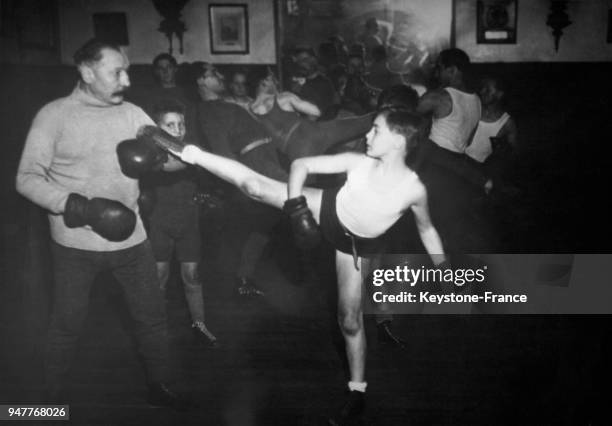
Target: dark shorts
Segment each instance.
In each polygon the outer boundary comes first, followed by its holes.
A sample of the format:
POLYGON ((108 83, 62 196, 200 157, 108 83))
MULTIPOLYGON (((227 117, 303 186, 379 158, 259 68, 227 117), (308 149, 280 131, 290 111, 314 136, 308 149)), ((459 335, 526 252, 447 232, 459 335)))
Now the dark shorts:
POLYGON ((151 243, 154 255, 157 262, 169 262, 172 258, 173 251, 175 251, 176 259, 180 262, 201 262, 201 238, 199 224, 199 210, 192 207, 188 209, 188 214, 183 215, 180 219, 157 220, 152 218, 149 231, 149 239, 151 243))
POLYGON ((322 196, 320 216, 320 226, 323 237, 329 241, 337 250, 347 254, 356 254, 360 256, 376 255, 384 252, 386 248, 386 233, 376 238, 363 238, 350 233, 341 223, 338 218, 336 211, 336 197, 341 186, 335 188, 325 189, 322 196))

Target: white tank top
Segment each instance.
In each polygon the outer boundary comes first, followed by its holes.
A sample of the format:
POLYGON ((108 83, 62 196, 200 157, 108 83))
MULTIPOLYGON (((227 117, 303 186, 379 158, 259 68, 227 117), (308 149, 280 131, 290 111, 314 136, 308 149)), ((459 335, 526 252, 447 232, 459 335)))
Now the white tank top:
POLYGON ((451 88, 445 88, 451 97, 452 101, 452 109, 450 114, 446 117, 433 119, 429 138, 439 146, 446 149, 454 152, 463 153, 470 140, 473 131, 477 125, 481 114, 481 106, 480 101, 477 95, 467 93, 451 88))
POLYGON ((466 149, 464 153, 479 162, 484 162, 492 152, 492 147, 490 137, 495 137, 506 123, 510 117, 508 113, 503 113, 499 119, 493 122, 489 122, 479 121, 478 126, 471 144, 466 149))
POLYGON ((336 213, 341 223, 352 233, 362 238, 376 238, 388 230, 402 215, 406 206, 405 198, 397 195, 404 191, 409 179, 413 174, 408 172, 406 178, 384 185, 378 182, 374 183, 367 177, 376 160, 366 157, 359 165, 347 174, 347 181, 339 191, 336 198, 336 213))

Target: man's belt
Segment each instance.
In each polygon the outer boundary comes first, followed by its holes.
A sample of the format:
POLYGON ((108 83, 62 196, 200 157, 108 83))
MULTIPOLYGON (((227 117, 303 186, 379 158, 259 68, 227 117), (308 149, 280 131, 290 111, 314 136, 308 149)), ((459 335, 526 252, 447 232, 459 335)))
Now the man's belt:
POLYGON ((264 138, 253 141, 240 150, 239 155, 244 155, 248 153, 258 147, 271 142, 273 140, 269 137, 264 138))

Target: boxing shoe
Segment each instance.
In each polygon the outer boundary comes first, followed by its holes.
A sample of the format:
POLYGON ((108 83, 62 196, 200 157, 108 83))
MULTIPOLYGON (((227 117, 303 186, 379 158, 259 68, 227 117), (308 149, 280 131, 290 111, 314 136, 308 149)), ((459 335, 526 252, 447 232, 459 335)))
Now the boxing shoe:
POLYGON ((360 426, 364 424, 363 414, 365 409, 365 393, 357 391, 350 391, 344 402, 344 404, 335 416, 328 418, 328 424, 331 426, 360 426))
POLYGON ((197 321, 192 324, 192 331, 194 338, 198 343, 207 348, 212 349, 216 349, 221 348, 217 338, 209 331, 204 323, 200 321, 197 321))
POLYGON ((394 334, 392 330, 392 323, 389 319, 377 324, 377 339, 380 344, 385 345, 391 346, 403 349, 407 348, 406 347, 406 342, 402 339, 394 334))
POLYGON ((171 408, 178 411, 186 411, 195 408, 195 404, 191 401, 180 396, 172 391, 163 383, 151 383, 148 387, 147 403, 154 407, 164 407, 171 408))
POLYGON ((254 282, 250 278, 244 277, 238 277, 236 281, 237 281, 237 285, 236 289, 239 296, 244 297, 256 297, 265 296, 265 292, 256 286, 254 282))

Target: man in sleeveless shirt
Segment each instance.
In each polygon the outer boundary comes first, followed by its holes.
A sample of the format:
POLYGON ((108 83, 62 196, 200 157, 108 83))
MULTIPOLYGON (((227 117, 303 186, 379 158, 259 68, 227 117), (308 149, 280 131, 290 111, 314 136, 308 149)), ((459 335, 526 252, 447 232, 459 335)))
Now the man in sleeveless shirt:
POLYGON ((482 171, 465 153, 466 148, 470 145, 481 115, 481 104, 477 95, 469 91, 466 82, 466 78, 470 65, 470 60, 467 54, 460 49, 452 48, 441 52, 436 63, 436 75, 441 86, 424 94, 419 101, 417 112, 431 116, 431 128, 428 140, 422 146, 423 163, 420 174, 429 191, 432 216, 438 226, 447 249, 452 252, 484 249, 486 245, 480 227, 480 221, 476 219, 471 207, 471 200, 487 189, 490 184, 482 171))

